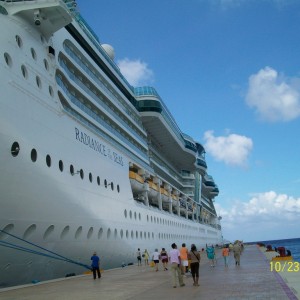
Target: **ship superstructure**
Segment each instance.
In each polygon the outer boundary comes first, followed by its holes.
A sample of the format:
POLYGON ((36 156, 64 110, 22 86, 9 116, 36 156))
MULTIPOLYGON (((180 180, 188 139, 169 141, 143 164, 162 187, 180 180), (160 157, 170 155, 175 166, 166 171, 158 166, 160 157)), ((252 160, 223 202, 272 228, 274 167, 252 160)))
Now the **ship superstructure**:
POLYGON ((0 47, 2 59, 0 65, 0 87, 2 92, 0 102, 0 207, 0 287, 59 277, 74 273, 81 274, 88 265, 91 254, 95 250, 100 254, 104 268, 111 268, 134 262, 137 248, 152 250, 161 247, 170 248, 171 243, 194 243, 199 247, 222 242, 221 227, 212 201, 219 191, 212 177, 208 175, 203 146, 181 131, 162 99, 153 87, 132 87, 123 76, 114 61, 114 52, 111 46, 101 44, 97 36, 78 12, 75 1, 47 0, 0 0, 0 22, 1 26, 0 47))

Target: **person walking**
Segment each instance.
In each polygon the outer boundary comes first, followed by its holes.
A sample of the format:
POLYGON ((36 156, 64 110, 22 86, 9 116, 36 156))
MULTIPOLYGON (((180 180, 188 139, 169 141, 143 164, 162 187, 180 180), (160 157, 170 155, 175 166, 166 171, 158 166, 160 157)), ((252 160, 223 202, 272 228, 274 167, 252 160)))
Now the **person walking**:
POLYGON ((139 247, 138 250, 136 254, 137 256, 138 266, 141 266, 141 252, 139 247))
POLYGON ((233 250, 235 261, 236 266, 240 266, 240 262, 241 248, 239 242, 240 241, 235 241, 234 245, 233 246, 233 250))
POLYGON ((229 251, 229 248, 225 245, 224 244, 222 251, 222 255, 224 259, 225 267, 228 267, 229 251))
POLYGON ((207 254, 207 258, 211 261, 211 267, 215 267, 215 251, 213 246, 209 247, 207 247, 206 250, 207 254))
POLYGON ((158 266, 160 258, 160 252, 159 254, 158 249, 155 249, 154 253, 153 251, 152 260, 154 261, 156 269, 156 273, 158 270, 158 266))
POLYGON ((149 254, 147 250, 148 249, 145 249, 143 255, 145 266, 148 265, 149 265, 149 254))
POLYGON ((181 248, 180 249, 181 266, 181 271, 182 275, 183 275, 188 272, 188 250, 185 243, 183 243, 181 248))
POLYGON ((181 264, 180 252, 177 248, 177 246, 174 242, 171 246, 172 248, 169 252, 169 261, 171 264, 171 271, 173 284, 173 288, 175 288, 177 287, 176 282, 176 273, 178 278, 179 284, 181 287, 185 286, 181 272, 180 266, 181 264))
POLYGON ((94 281, 96 278, 96 271, 99 279, 100 277, 101 279, 101 273, 99 268, 100 266, 100 258, 98 257, 96 252, 94 252, 92 258, 91 256, 92 263, 91 265, 92 269, 94 281))
POLYGON ((188 259, 191 261, 190 266, 193 279, 194 283, 192 284, 195 286, 199 286, 199 270, 201 257, 199 252, 194 244, 192 244, 191 247, 191 249, 188 254, 188 259))
POLYGON ((163 264, 164 270, 168 270, 167 266, 168 264, 168 254, 165 249, 166 248, 162 248, 162 250, 160 254, 161 259, 163 264))

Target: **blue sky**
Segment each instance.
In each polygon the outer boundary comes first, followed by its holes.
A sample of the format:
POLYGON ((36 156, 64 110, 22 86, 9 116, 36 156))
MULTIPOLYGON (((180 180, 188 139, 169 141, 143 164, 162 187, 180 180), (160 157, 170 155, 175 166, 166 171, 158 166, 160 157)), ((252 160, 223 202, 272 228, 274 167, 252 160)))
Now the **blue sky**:
POLYGON ((300 217, 300 43, 299 35, 300 21, 300 1, 294 0, 155 0, 148 1, 134 0, 87 1, 77 0, 78 9, 96 33, 102 43, 113 45, 115 52, 115 60, 131 84, 135 86, 149 85, 154 86, 176 120, 181 130, 205 146, 208 172, 214 179, 220 190, 219 196, 215 200, 215 206, 222 219, 223 235, 225 239, 251 241, 299 237, 300 217))

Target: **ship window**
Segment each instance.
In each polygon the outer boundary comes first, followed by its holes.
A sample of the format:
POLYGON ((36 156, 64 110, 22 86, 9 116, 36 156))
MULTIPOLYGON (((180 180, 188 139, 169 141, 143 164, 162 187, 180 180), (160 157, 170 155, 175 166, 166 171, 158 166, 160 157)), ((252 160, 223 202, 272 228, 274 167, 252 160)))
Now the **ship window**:
POLYGON ((104 183, 105 188, 107 188, 107 180, 105 178, 104 183))
POLYGON ((36 225, 34 224, 32 224, 32 225, 28 227, 24 233, 23 238, 24 239, 26 240, 28 238, 34 233, 36 229, 36 225))
POLYGON ((138 231, 136 231, 136 239, 138 239, 138 231))
POLYGON ((3 229, 4 230, 0 232, 0 240, 4 240, 2 239, 7 238, 10 236, 4 233, 5 232, 9 233, 14 229, 14 225, 10 223, 11 224, 6 225, 3 229))
POLYGON ((27 79, 28 77, 28 73, 27 68, 23 65, 22 64, 21 69, 23 77, 27 79))
POLYGON ((152 237, 154 240, 154 233, 152 231, 152 237))
POLYGON ((52 225, 48 227, 44 234, 43 238, 44 240, 47 239, 54 230, 54 225, 52 225))
POLYGON ((87 238, 90 239, 93 233, 93 227, 90 227, 89 232, 88 230, 87 238))
POLYGON ((31 54, 33 59, 36 60, 37 58, 37 56, 35 51, 32 47, 31 49, 31 54))
POLYGON ((121 238, 123 238, 123 230, 121 228, 120 233, 121 238))
POLYGON ((150 232, 148 232, 148 238, 150 238, 150 232))
POLYGON ((129 211, 129 214, 131 220, 132 218, 132 211, 129 211))
POLYGON ((41 80, 39 76, 36 76, 36 83, 39 88, 43 87, 42 86, 41 80))
POLYGON ((12 60, 9 54, 5 52, 4 54, 4 58, 7 65, 10 67, 12 66, 12 60))
POLYGON ((93 174, 89 173, 89 180, 92 184, 93 179, 92 175, 93 174))
POLYGON ((74 166, 72 165, 70 165, 70 171, 71 175, 74 175, 74 166))
POLYGON ((76 231, 75 235, 75 239, 78 239, 80 236, 82 232, 82 226, 80 226, 76 231))
POLYGON ((111 235, 111 230, 112 229, 108 228, 107 233, 107 239, 109 239, 111 235))
POLYGON ((117 186, 117 188, 118 194, 120 192, 120 188, 118 184, 117 186))
POLYGON ((62 160, 59 160, 59 168, 62 173, 64 168, 63 161, 62 160))
POLYGON ((125 208, 124 215, 126 219, 127 217, 127 210, 125 208))
POLYGON ((126 236, 127 240, 129 236, 129 233, 127 229, 126 231, 126 236))
POLYGON ((136 212, 134 212, 134 219, 138 218, 137 217, 136 212))
POLYGON ((80 175, 81 179, 84 179, 84 172, 81 168, 80 170, 80 175))
POLYGON ((16 157, 19 153, 20 149, 18 142, 15 142, 12 144, 11 151, 12 156, 16 157))
POLYGON ((147 214, 147 222, 149 222, 149 216, 147 214))
POLYGON ((144 232, 144 233, 144 237, 146 240, 147 236, 146 232, 144 232))
POLYGON ((112 181, 110 185, 111 185, 111 189, 113 192, 114 188, 114 185, 112 181))
POLYGON ((36 162, 37 158, 37 153, 36 149, 32 149, 31 152, 31 160, 34 162, 36 162))
POLYGON ((133 239, 134 238, 134 234, 132 230, 131 231, 131 238, 133 239))
POLYGON ((70 229, 70 226, 65 226, 65 227, 62 232, 60 236, 60 239, 64 239, 68 233, 70 229))
POLYGON ((139 212, 139 220, 141 220, 141 214, 139 212))
POLYGON ((97 176, 97 184, 100 185, 100 178, 101 177, 97 176))
POLYGON ((114 232, 114 237, 116 240, 117 236, 117 229, 115 229, 114 232))
POLYGON ((140 233, 140 237, 142 240, 143 236, 143 233, 141 231, 140 233))
POLYGON ((98 232, 98 239, 100 239, 102 237, 103 233, 103 228, 100 228, 98 232))
POLYGON ((46 163, 48 167, 51 167, 51 159, 50 155, 47 155, 46 158, 46 163))
POLYGON ((49 93, 52 98, 54 95, 53 89, 52 86, 49 86, 49 93))
POLYGON ((20 36, 16 35, 16 38, 15 36, 17 44, 20 49, 23 45, 22 38, 21 40, 20 36))
POLYGON ((47 71, 49 70, 49 64, 47 60, 47 59, 42 60, 44 61, 44 66, 47 71))

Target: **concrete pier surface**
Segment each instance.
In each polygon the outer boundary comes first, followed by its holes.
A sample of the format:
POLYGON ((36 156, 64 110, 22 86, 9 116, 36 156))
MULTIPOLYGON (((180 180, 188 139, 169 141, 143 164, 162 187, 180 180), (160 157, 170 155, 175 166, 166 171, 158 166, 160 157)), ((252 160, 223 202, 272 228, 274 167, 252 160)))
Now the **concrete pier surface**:
POLYGON ((12 299, 33 300, 37 299, 48 300, 105 299, 123 300, 162 299, 182 300, 187 299, 224 299, 228 300, 253 299, 276 299, 280 300, 289 299, 298 299, 299 295, 293 286, 300 287, 300 272, 294 272, 294 282, 290 287, 278 272, 271 271, 269 261, 261 250, 256 245, 246 246, 241 258, 241 265, 236 267, 232 253, 229 260, 229 267, 225 268, 224 263, 219 250, 216 267, 211 267, 207 260, 205 253, 203 252, 200 267, 200 287, 194 287, 191 275, 184 277, 185 287, 172 288, 170 271, 163 271, 161 263, 159 272, 148 266, 130 266, 118 269, 103 271, 101 279, 92 280, 92 275, 85 275, 50 281, 26 286, 0 290, 0 300, 12 299))

